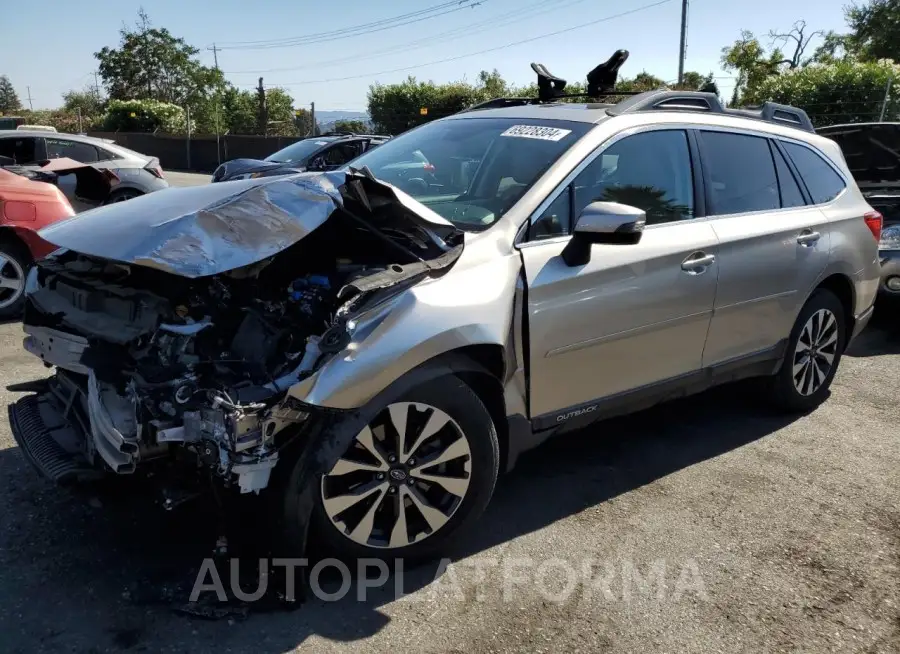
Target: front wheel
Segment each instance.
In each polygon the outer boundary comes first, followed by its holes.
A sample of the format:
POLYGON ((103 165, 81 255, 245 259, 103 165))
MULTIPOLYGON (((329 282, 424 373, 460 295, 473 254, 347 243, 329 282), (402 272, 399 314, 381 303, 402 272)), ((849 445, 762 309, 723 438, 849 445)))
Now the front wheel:
POLYGON ((24 293, 26 277, 32 263, 31 258, 26 248, 19 244, 6 241, 0 244, 0 319, 11 319, 18 318, 22 311, 25 299, 24 293))
POLYGON ((471 388, 456 376, 446 376, 421 384, 382 408, 356 434, 351 444, 328 473, 321 477, 313 513, 313 537, 329 555, 345 558, 373 557, 422 559, 437 556, 476 521, 486 507, 493 492, 499 470, 499 450, 497 433, 488 410, 471 388))
POLYGON ((826 289, 818 289, 811 296, 802 309, 791 332, 784 361, 780 370, 767 384, 770 398, 776 407, 791 412, 802 412, 811 410, 820 404, 826 397, 840 362, 846 340, 846 324, 844 307, 833 293, 826 289))

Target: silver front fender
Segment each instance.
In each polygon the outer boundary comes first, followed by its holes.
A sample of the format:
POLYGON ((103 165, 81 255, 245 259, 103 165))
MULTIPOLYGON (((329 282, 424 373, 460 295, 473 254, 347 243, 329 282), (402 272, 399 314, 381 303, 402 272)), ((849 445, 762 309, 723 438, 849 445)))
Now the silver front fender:
POLYGON ((461 258, 449 272, 440 278, 428 280, 405 291, 385 305, 358 317, 348 346, 325 363, 314 374, 291 387, 288 394, 307 404, 335 409, 355 409, 363 406, 376 395, 413 368, 445 353, 472 345, 496 345, 506 348, 510 335, 516 284, 521 264, 517 251, 502 253, 495 246, 490 256, 485 256, 484 249, 467 245, 461 258))

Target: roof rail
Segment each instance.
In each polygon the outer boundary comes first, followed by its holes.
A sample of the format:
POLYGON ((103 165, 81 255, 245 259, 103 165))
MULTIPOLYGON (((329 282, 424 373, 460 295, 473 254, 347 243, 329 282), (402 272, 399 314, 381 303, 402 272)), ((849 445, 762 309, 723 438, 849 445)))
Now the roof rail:
POLYGON ((644 111, 681 111, 715 113, 765 121, 792 127, 810 132, 815 131, 810 119, 804 110, 794 107, 767 101, 760 107, 732 109, 724 107, 716 94, 707 92, 658 90, 643 93, 627 99, 606 111, 612 116, 644 111))

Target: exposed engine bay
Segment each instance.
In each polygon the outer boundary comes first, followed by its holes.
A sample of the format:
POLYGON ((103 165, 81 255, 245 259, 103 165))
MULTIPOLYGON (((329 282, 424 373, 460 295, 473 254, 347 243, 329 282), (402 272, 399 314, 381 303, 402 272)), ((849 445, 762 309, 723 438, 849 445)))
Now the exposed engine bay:
MULTIPOLYGON (((24 323, 26 349, 57 370, 42 396, 41 422, 67 424, 56 437, 56 445, 90 468, 129 474, 146 460, 187 457, 197 468, 209 470, 229 484, 236 481, 243 493, 264 489, 284 443, 309 416, 311 409, 288 395, 287 390, 349 344, 359 313, 449 266, 461 253, 462 235, 448 224, 430 228, 426 222, 411 220, 409 207, 396 199, 391 188, 358 174, 354 190, 349 181, 341 187, 342 201, 327 218, 280 252, 250 264, 209 275, 187 276, 141 263, 60 250, 36 266, 29 278, 24 323), (84 437, 72 438, 73 429, 84 437)), ((117 205, 138 211, 140 202, 117 205)))

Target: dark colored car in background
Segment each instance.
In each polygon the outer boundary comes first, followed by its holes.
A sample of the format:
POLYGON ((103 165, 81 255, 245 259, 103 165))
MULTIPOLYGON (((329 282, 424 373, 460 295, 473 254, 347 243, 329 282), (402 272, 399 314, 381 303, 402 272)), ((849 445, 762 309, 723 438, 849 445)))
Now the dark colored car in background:
POLYGON ((215 170, 211 181, 216 182, 291 174, 309 171, 324 171, 337 169, 363 153, 387 141, 391 137, 385 136, 349 134, 331 134, 302 139, 270 155, 263 160, 244 158, 235 159, 222 164, 215 170))
POLYGON ((817 129, 818 133, 835 141, 840 145, 849 168, 868 203, 883 215, 883 225, 879 245, 879 253, 882 270, 879 291, 881 297, 888 297, 900 302, 900 122, 834 125, 817 129))

